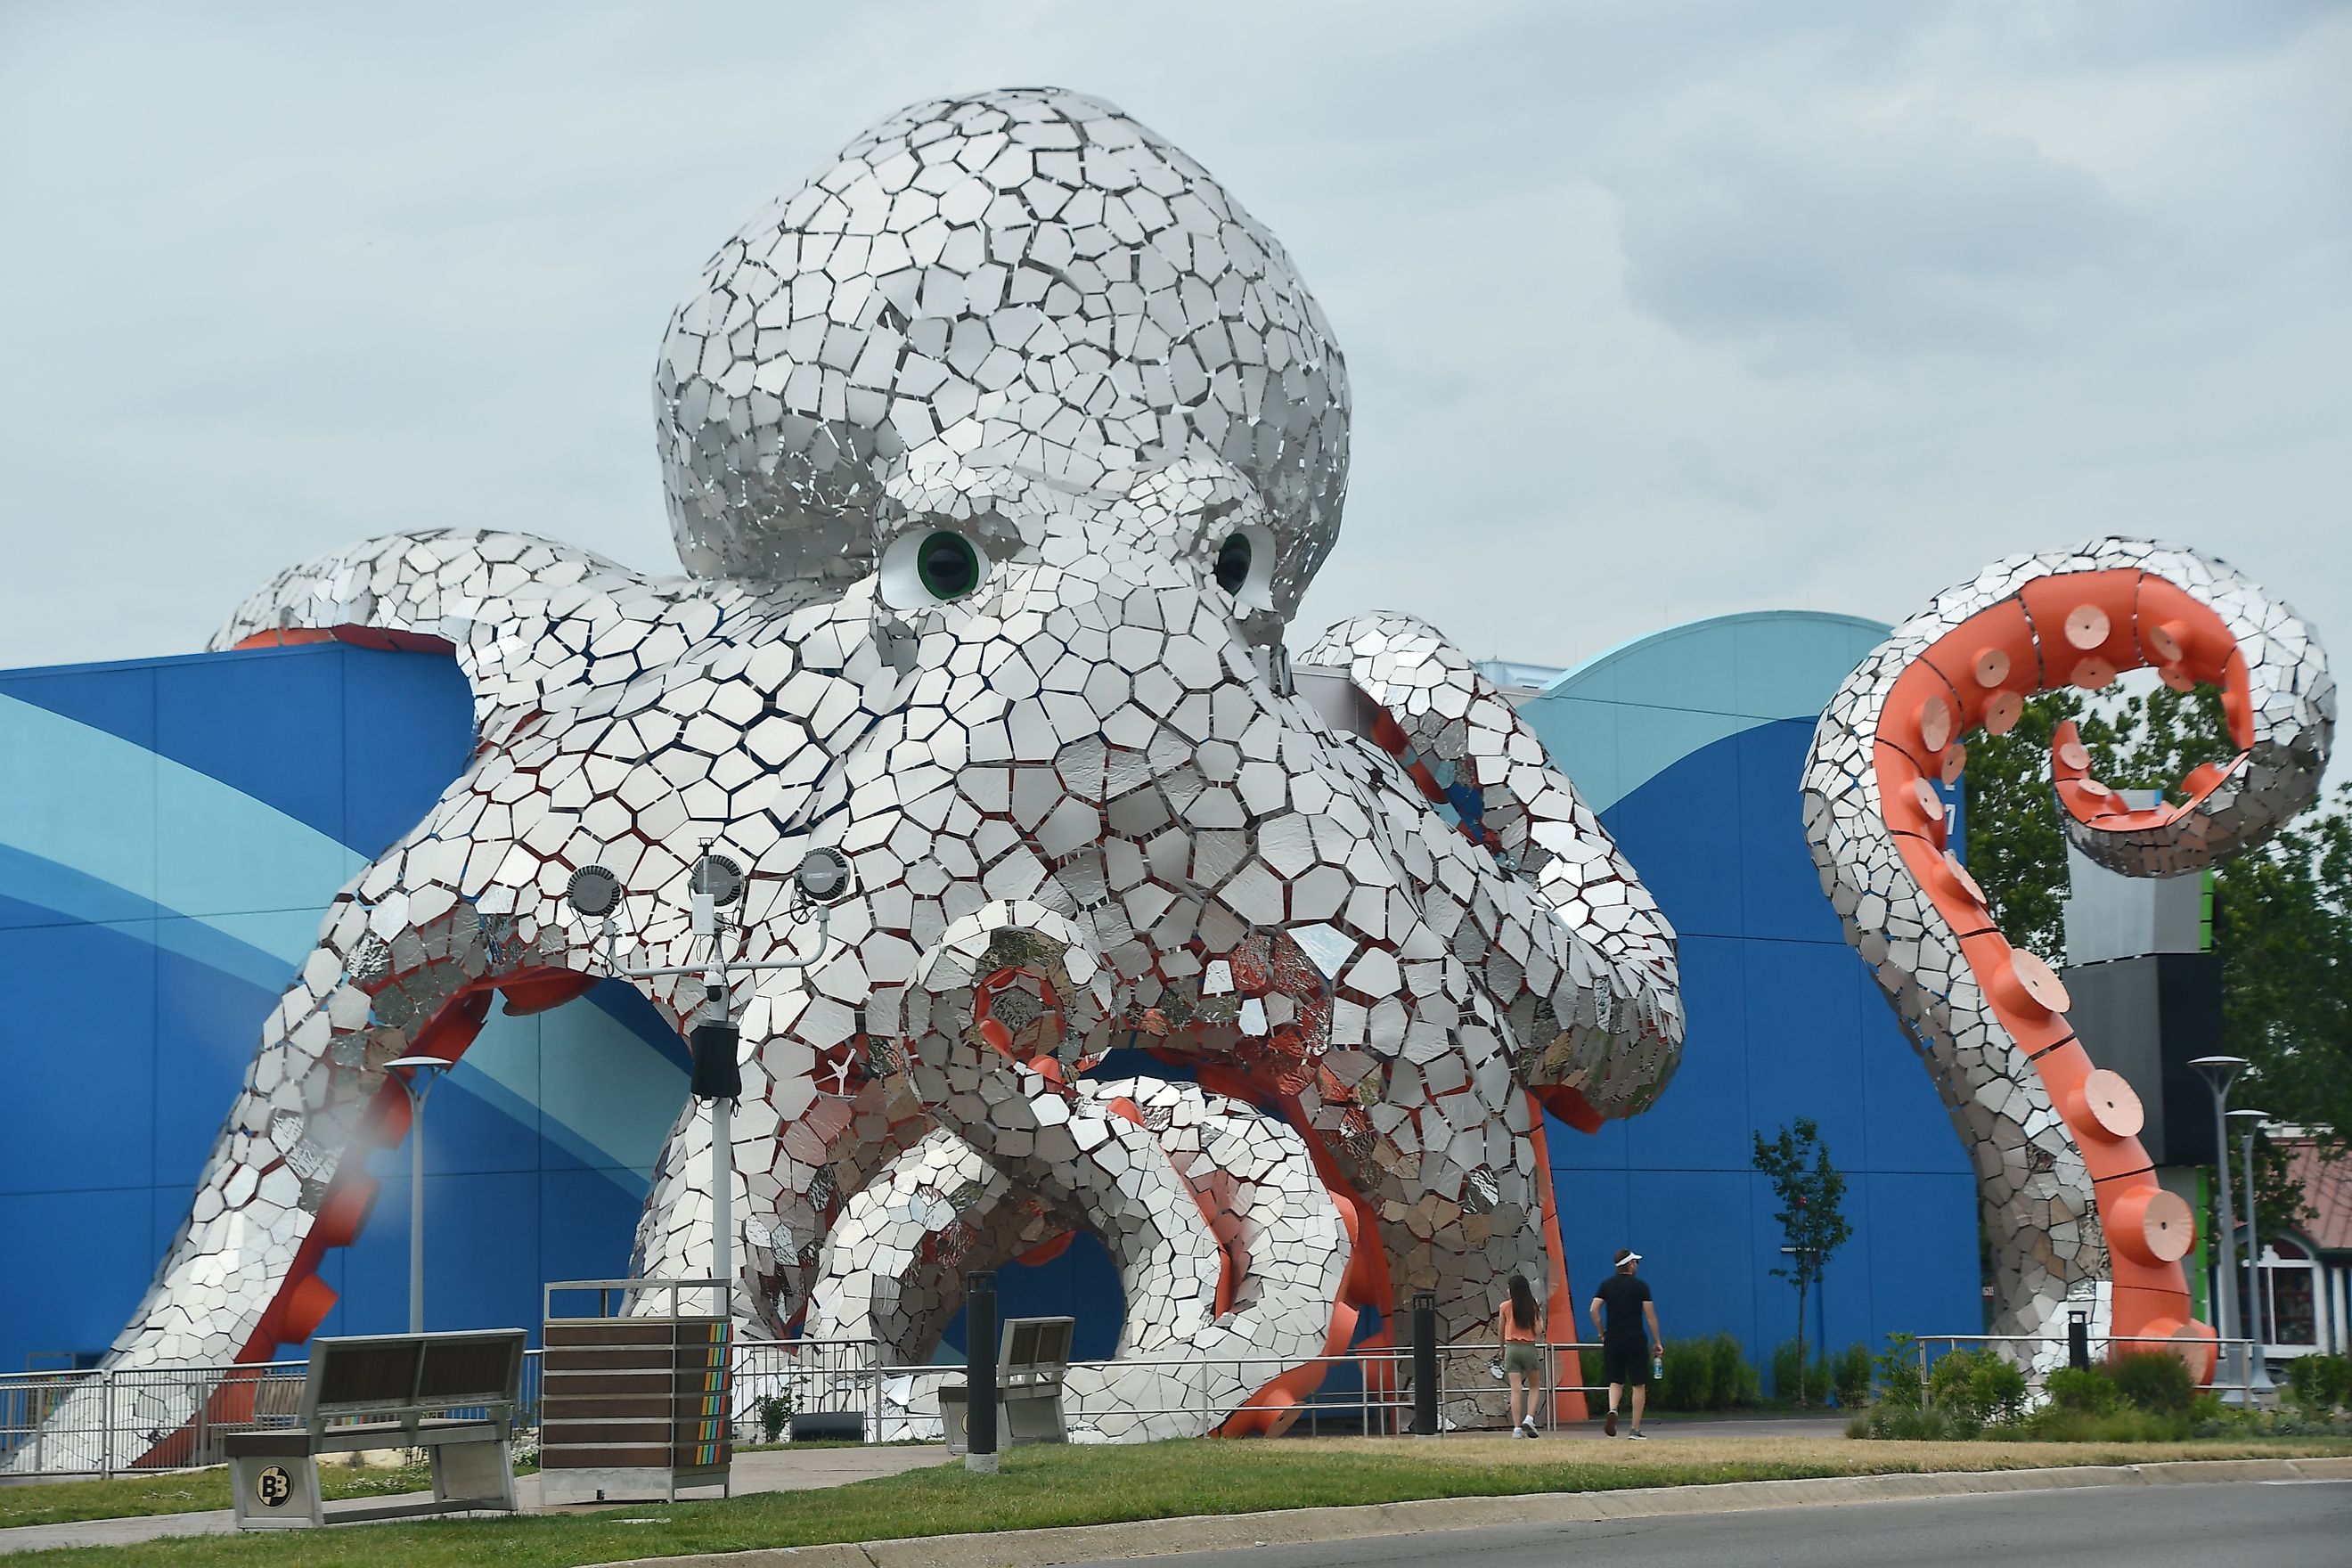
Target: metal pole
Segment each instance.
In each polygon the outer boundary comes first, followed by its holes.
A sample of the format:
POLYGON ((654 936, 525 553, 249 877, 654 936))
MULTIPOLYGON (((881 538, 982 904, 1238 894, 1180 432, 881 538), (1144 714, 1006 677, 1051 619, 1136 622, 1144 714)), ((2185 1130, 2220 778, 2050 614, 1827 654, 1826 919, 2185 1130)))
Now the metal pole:
POLYGON ((713 1189, 713 1279, 717 1280, 715 1315, 724 1320, 731 1315, 732 1266, 731 1185, 732 1182, 731 1137, 731 1101, 718 1097, 710 1102, 713 1145, 710 1166, 713 1189))
POLYGON ((1412 1342, 1414 1392, 1413 1435, 1433 1437, 1439 1435, 1439 1396, 1436 1344, 1435 1298, 1433 1292, 1421 1291, 1412 1296, 1412 1342))
POLYGON ((997 1439, 997 1319, 994 1272, 983 1270, 966 1275, 967 1356, 966 1470, 992 1475, 998 1471, 997 1439))
POLYGON ((2248 1322, 2244 1335, 2250 1342, 2246 1402, 2252 1405, 2257 1394, 2273 1391, 2275 1386, 2267 1373, 2260 1258, 2261 1247, 2256 1219, 2254 1164, 2254 1135, 2262 1121, 2259 1114, 2242 1110, 2236 1113, 2245 1128, 2242 1140, 2240 1168, 2243 1176, 2245 1194, 2245 1254, 2248 1290, 2248 1322))
MULTIPOLYGON (((2233 1079, 2248 1066, 2245 1058, 2216 1054, 2192 1060, 2214 1098, 2217 1215, 2220 1230, 2211 1274, 2216 1334, 2224 1342, 2237 1338, 2236 1237, 2228 1158, 2227 1102, 2233 1079)), ((2217 1372, 2216 1384, 2234 1384, 2243 1382, 2233 1369, 2241 1366, 2242 1348, 2231 1343, 2222 1350, 2217 1372)))
POLYGON ((424 1096, 415 1085, 414 1069, 403 1081, 412 1106, 411 1150, 412 1153, 409 1271, 408 1331, 413 1334, 423 1334, 425 1320, 424 1297, 424 1192, 423 1134, 424 1096))

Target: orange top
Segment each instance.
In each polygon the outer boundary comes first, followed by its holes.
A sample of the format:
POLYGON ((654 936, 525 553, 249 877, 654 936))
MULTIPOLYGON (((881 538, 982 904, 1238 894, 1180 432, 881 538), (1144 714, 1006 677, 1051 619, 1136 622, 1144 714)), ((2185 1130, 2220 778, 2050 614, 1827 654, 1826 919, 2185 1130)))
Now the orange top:
POLYGON ((1504 1338, 1506 1342, 1535 1342, 1538 1337, 1537 1329, 1532 1325, 1517 1325, 1512 1304, 1507 1298, 1501 1305, 1500 1315, 1504 1338))

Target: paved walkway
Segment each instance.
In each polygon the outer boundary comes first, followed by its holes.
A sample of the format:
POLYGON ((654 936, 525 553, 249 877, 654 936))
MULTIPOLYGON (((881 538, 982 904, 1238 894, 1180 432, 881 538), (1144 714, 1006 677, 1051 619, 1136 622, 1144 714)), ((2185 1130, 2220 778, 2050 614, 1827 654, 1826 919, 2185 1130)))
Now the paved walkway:
MULTIPOLYGON (((739 1453, 733 1462, 732 1489, 735 1494, 823 1489, 944 1463, 950 1458, 943 1445, 780 1449, 739 1453)), ((64 1546, 118 1545, 167 1537, 234 1533, 232 1511, 216 1510, 33 1526, 0 1531, 0 1554, 64 1546)), ((410 1516, 433 1500, 429 1491, 358 1501, 329 1502, 326 1511, 331 1525, 410 1516)), ((518 1496, 525 1511, 540 1511, 536 1474, 518 1478, 518 1496)), ((625 1504, 556 1505, 543 1511, 572 1512, 625 1504)), ((698 1490, 694 1497, 716 1495, 698 1490)))

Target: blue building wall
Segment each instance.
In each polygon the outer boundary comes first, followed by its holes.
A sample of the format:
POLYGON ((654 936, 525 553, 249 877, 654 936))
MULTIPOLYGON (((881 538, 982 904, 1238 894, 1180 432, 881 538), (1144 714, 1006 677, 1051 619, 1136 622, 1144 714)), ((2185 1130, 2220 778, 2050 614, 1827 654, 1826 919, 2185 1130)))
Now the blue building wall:
MULTIPOLYGON (((315 941, 328 900, 357 870, 419 820, 461 768, 471 746, 470 700, 454 663, 444 658, 317 646, 0 674, 0 1081, 7 1085, 0 1149, 0 1371, 102 1351, 136 1305, 180 1220, 272 1005, 315 941)), ((552 1016, 493 1019, 427 1108, 428 1316, 435 1326, 536 1321, 541 1280, 620 1273, 663 1134, 687 1094, 683 1047, 635 992, 612 984, 552 1016), (541 1071, 552 1052, 565 1070, 541 1071)), ((390 1179, 362 1238, 320 1270, 342 1296, 325 1332, 404 1327, 408 1184, 390 1179)), ((405 1147, 373 1156, 377 1174, 405 1178, 405 1147)))
MULTIPOLYGON (((0 1146, 0 1370, 37 1355, 96 1353, 127 1318, 172 1236, 271 1006, 305 954, 335 889, 425 814, 468 753, 471 708, 449 660, 327 645, 0 674, 0 1068, 11 1090, 0 1146)), ((1793 1328, 1793 1296, 1768 1274, 1778 1243, 1769 1190, 1747 1165, 1750 1131, 1811 1115, 1852 1178, 1856 1239, 1832 1265, 1815 1331, 1834 1344, 1897 1329, 1965 1332, 1979 1321, 1973 1179, 1932 1088, 1822 899, 1798 824, 1796 780, 1814 714, 1884 628, 1828 616, 1760 616, 1698 623, 1616 649, 1560 678, 1526 710, 1548 746, 1594 804, 1681 932, 1691 1036, 1681 1073, 1654 1111, 1588 1138, 1555 1124, 1550 1141, 1574 1284, 1589 1291, 1619 1244, 1643 1248, 1670 1334, 1733 1331, 1761 1363, 1793 1328)), ((542 1280, 620 1274, 654 1162, 687 1090, 680 1043, 631 990, 613 984, 548 1015, 493 1018, 427 1110, 428 1323, 436 1328, 536 1322, 542 1280)), ((325 1332, 395 1329, 405 1324, 406 1146, 373 1157, 385 1187, 363 1237, 321 1270, 342 1298, 325 1332)), ((1121 1309, 1100 1247, 1084 1238, 1055 1261, 1000 1275, 1004 1310, 1075 1312, 1081 1355, 1108 1350, 1121 1309)))
POLYGON ((1926 1071, 1824 900, 1802 833, 1798 784, 1817 718, 1836 687, 1886 633, 1878 624, 1816 614, 1763 613, 1692 623, 1622 646, 1559 678, 1521 710, 1654 893, 1679 934, 1688 1033, 1681 1070, 1652 1111, 1586 1137, 1554 1121, 1549 1141, 1571 1279, 1580 1298, 1605 1275, 1618 1246, 1639 1249, 1669 1336, 1731 1331, 1760 1368, 1795 1331, 1795 1292, 1769 1270, 1781 1263, 1776 1198, 1750 1163, 1753 1136, 1811 1117, 1850 1184, 1845 1206, 1854 1237, 1832 1261, 1809 1317, 1808 1341, 1837 1347, 1860 1339, 1877 1350, 1888 1331, 1976 1332, 1981 1321, 1975 1186, 1970 1163, 1926 1071))

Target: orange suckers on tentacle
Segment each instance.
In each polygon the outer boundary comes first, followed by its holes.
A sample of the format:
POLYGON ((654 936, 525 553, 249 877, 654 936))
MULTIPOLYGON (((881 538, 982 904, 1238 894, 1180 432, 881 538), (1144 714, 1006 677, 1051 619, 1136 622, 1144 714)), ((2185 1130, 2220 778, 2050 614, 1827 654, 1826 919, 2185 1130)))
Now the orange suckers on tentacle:
MULTIPOLYGON (((2024 696, 2065 684, 2101 689, 2123 671, 2155 664, 2176 687, 2210 680, 2221 684, 2233 738, 2242 748, 2252 741, 2245 662, 2217 614, 2174 585, 2134 568, 2046 575, 1950 629, 1922 651, 1889 690, 1874 740, 1882 814, 1906 868, 1950 928, 1990 1006, 2033 1067, 2091 1174, 2113 1280, 2112 1332, 2118 1338, 2205 1340, 2210 1368, 2211 1331, 2193 1321, 2180 1259, 2194 1243, 2194 1223, 2186 1205, 2161 1188, 2137 1136, 2143 1117, 2137 1099, 2119 1075, 2095 1068, 2065 1019, 2070 1000, 2060 979, 2039 956, 2012 948, 1993 922, 1981 889, 1946 848, 1945 812, 1930 781, 1960 777, 1963 736, 1980 724, 2002 733, 2016 723, 2024 696)), ((2054 737, 2053 772, 2059 794, 2075 817, 2103 830, 2159 825, 2179 811, 2129 812, 2088 774, 2088 757, 2070 724, 2054 737)), ((2199 769, 2188 784, 2202 796, 2241 763, 2199 769)))

